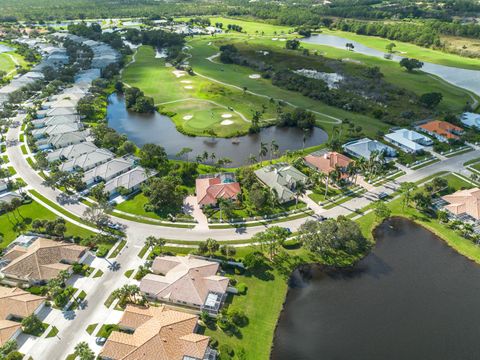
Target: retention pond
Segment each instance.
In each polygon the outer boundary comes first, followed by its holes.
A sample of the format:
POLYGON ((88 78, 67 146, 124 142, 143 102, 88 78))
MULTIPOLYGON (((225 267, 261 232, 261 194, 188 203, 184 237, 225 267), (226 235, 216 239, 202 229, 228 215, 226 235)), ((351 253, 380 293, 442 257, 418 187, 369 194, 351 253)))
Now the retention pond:
POLYGON ((351 271, 327 271, 315 266, 296 271, 291 278, 291 285, 276 333, 272 360, 397 360, 416 359, 429 360, 478 359, 480 355, 479 327, 480 321, 480 267, 457 253, 433 234, 412 222, 404 219, 394 218, 381 225, 375 233, 377 243, 373 251, 351 271))

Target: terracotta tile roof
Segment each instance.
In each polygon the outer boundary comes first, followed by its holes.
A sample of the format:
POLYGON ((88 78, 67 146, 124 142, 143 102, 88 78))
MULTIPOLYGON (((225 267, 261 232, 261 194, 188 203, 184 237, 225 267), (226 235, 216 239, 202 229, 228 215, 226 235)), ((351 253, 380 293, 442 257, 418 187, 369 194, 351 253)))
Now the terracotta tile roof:
POLYGON ((458 139, 459 137, 454 133, 459 133, 463 131, 462 128, 452 124, 445 121, 434 120, 424 124, 420 125, 419 127, 431 133, 435 133, 448 139, 458 139))
POLYGON ((199 317, 195 315, 166 309, 165 307, 154 307, 144 308, 128 304, 119 326, 127 322, 138 324, 133 333, 129 334, 121 332, 112 332, 100 354, 103 357, 115 360, 183 360, 184 356, 189 356, 203 359, 208 345, 209 338, 202 335, 193 334, 199 317))
POLYGON ((166 301, 179 302, 183 302, 193 305, 201 306, 204 304, 209 292, 225 293, 229 282, 228 278, 221 276, 216 276, 219 267, 219 263, 198 259, 191 256, 162 256, 155 259, 152 266, 152 270, 154 274, 149 274, 144 277, 140 284, 141 291, 150 295, 154 295, 157 299, 166 301))
POLYGON ((0 320, 0 346, 2 345, 9 340, 16 331, 21 328, 21 324, 17 322, 15 322, 8 320, 0 320))
POLYGON ((480 188, 473 188, 471 189, 458 191, 452 194, 441 197, 450 204, 445 206, 446 209, 456 215, 464 214, 465 213, 469 215, 478 220, 480 220, 480 188))
POLYGON ((334 171, 336 167, 345 168, 350 164, 353 160, 346 156, 337 152, 329 152, 322 155, 315 155, 313 154, 307 155, 304 159, 307 163, 315 167, 319 171, 323 173, 328 174, 333 171, 334 171))
POLYGON ((212 205, 216 204, 218 199, 222 198, 235 200, 241 191, 240 184, 237 182, 222 182, 221 174, 213 177, 200 178, 196 179, 196 188, 197 200, 199 205, 212 205))
POLYGON ((11 288, 0 286, 0 345, 9 340, 10 338, 21 325, 17 322, 8 321, 7 319, 13 316, 23 318, 28 316, 35 312, 44 302, 46 298, 31 294, 19 288, 11 288))
POLYGON ((8 277, 12 277, 27 280, 48 280, 57 276, 59 272, 70 268, 70 266, 64 263, 72 263, 80 260, 87 248, 79 245, 51 240, 42 238, 38 238, 27 249, 16 246, 6 253, 4 258, 12 261, 0 271, 8 277))

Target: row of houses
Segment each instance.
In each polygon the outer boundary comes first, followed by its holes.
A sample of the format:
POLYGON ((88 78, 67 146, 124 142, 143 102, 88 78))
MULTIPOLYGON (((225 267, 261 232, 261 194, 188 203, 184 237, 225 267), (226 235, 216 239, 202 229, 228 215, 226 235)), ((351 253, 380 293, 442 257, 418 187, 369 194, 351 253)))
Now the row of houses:
POLYGON ((108 45, 66 33, 55 33, 54 36, 59 39, 68 39, 91 46, 95 55, 92 68, 77 74, 74 86, 65 89, 60 93, 44 102, 36 114, 36 118, 31 121, 31 133, 39 150, 46 152, 46 159, 51 163, 59 163, 59 170, 67 172, 74 172, 81 171, 83 175, 83 180, 89 188, 101 182, 105 183, 105 191, 113 197, 117 195, 120 188, 130 191, 136 190, 149 176, 146 170, 137 165, 137 159, 132 157, 122 157, 116 158, 114 153, 107 149, 98 148, 93 142, 89 129, 85 128, 77 111, 77 103, 87 94, 93 80, 100 78, 100 70, 119 59, 119 54, 108 45))

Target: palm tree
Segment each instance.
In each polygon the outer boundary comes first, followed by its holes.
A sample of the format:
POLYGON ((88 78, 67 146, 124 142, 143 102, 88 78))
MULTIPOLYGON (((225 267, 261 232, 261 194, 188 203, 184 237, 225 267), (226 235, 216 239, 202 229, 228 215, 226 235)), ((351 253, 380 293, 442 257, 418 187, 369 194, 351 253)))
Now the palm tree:
POLYGON ((325 193, 324 198, 327 199, 328 197, 328 191, 330 176, 330 172, 325 174, 324 173, 325 179, 325 193))
POLYGON ((296 205, 298 205, 298 201, 300 197, 306 194, 306 187, 305 183, 301 181, 297 181, 295 185, 295 193, 296 205))
POLYGON ((260 162, 262 162, 264 156, 266 156, 268 152, 267 143, 260 142, 260 147, 259 154, 260 162))
POLYGON ((93 351, 89 348, 89 346, 87 342, 84 341, 77 344, 74 349, 74 355, 80 360, 93 360, 95 359, 95 355, 93 351))
POLYGON ((270 160, 272 161, 274 155, 276 155, 279 149, 279 146, 275 140, 273 139, 270 144, 270 152, 271 158, 270 160))
POLYGON ((210 256, 211 258, 219 248, 219 243, 215 240, 210 238, 206 240, 206 247, 210 256))
POLYGON ((257 159, 255 155, 251 154, 249 156, 249 161, 252 165, 256 163, 257 161, 257 159))

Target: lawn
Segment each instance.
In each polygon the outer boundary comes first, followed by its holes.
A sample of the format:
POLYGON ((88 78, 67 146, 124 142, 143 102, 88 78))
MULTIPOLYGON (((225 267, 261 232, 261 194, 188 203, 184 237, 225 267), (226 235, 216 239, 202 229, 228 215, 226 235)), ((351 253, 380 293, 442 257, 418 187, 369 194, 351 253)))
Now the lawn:
POLYGON ((275 117, 275 107, 266 99, 243 93, 241 89, 230 88, 198 76, 192 76, 185 72, 177 72, 173 67, 166 67, 164 59, 158 59, 154 57, 155 53, 153 48, 148 46, 141 46, 135 57, 136 61, 125 69, 122 76, 122 80, 129 85, 137 87, 144 91, 146 95, 153 97, 156 104, 160 105, 160 111, 171 116, 177 127, 190 134, 208 136, 212 129, 217 136, 234 136, 241 133, 246 133, 250 125, 250 118, 252 110, 261 110, 263 105, 265 109, 264 119, 275 117), (226 120, 232 121, 231 125, 220 125, 226 120), (227 118, 222 116, 232 116, 227 118))
MULTIPOLYGON (((54 220, 58 216, 51 212, 35 201, 33 201, 29 204, 22 205, 17 211, 0 215, 0 234, 3 239, 0 243, 0 250, 7 246, 18 236, 31 228, 31 224, 34 219, 54 220)), ((87 237, 93 234, 89 231, 71 223, 67 222, 66 225, 67 229, 66 236, 74 236, 87 237)))
POLYGON ((270 271, 259 276, 264 278, 262 279, 252 276, 236 275, 235 277, 239 283, 245 283, 248 288, 247 295, 242 295, 234 296, 231 305, 244 311, 249 320, 249 324, 245 327, 240 329, 241 337, 229 336, 219 329, 215 330, 206 329, 206 334, 218 340, 220 344, 228 344, 236 350, 243 348, 246 353, 246 359, 269 359, 274 332, 288 288, 286 279, 275 271, 270 271))
POLYGON ((419 46, 413 44, 396 41, 373 36, 358 35, 354 33, 335 30, 330 30, 324 29, 322 33, 340 36, 358 42, 375 49, 382 51, 386 51, 385 46, 393 42, 396 44, 395 50, 399 56, 412 57, 424 61, 449 66, 469 69, 480 70, 480 59, 465 57, 419 46))
POLYGON ((125 241, 127 240, 121 240, 119 244, 117 246, 108 257, 109 259, 114 258, 116 257, 125 246, 127 242, 125 241))

